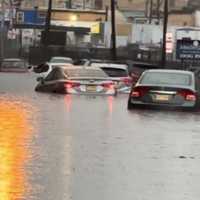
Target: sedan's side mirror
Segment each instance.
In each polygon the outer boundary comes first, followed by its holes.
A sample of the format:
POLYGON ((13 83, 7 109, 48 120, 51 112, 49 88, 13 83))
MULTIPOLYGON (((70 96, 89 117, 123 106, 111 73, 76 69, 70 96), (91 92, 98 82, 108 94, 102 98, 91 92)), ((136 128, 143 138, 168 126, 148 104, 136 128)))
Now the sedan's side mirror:
POLYGON ((36 73, 40 73, 47 72, 49 69, 49 65, 45 63, 41 64, 33 68, 33 71, 36 73))
POLYGON ((36 81, 37 79, 37 82, 39 82, 43 84, 44 84, 44 78, 42 77, 37 77, 36 81))

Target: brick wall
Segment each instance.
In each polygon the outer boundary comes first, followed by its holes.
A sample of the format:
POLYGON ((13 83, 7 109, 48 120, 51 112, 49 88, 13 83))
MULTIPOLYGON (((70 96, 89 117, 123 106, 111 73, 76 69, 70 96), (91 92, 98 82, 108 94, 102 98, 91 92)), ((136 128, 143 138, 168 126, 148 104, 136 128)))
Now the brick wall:
POLYGON ((168 24, 170 25, 185 26, 193 26, 195 25, 195 21, 194 16, 193 14, 171 14, 169 15, 168 24))

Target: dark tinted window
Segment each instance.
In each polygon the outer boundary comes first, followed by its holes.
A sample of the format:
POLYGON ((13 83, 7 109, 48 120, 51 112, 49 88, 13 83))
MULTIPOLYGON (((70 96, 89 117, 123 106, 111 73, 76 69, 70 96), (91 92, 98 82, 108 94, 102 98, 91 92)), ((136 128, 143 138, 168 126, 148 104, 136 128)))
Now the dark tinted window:
POLYGON ((187 86, 191 85, 191 79, 192 79, 191 75, 187 74, 177 73, 173 73, 151 72, 147 72, 142 78, 140 82, 140 83, 145 84, 159 84, 174 85, 178 85, 187 86))

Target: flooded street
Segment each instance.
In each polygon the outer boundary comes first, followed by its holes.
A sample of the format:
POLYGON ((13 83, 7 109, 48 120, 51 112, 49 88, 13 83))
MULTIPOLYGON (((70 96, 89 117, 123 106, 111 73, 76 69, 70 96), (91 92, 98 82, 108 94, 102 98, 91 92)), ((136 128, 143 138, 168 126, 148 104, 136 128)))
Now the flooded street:
POLYGON ((200 161, 200 113, 150 110, 134 110, 130 112, 126 109, 127 105, 127 96, 109 97, 70 96, 36 93, 34 89, 36 83, 34 74, 0 74, 0 200, 87 200, 167 200, 199 200, 200 192, 199 188, 200 182, 200 173, 199 169, 200 161))

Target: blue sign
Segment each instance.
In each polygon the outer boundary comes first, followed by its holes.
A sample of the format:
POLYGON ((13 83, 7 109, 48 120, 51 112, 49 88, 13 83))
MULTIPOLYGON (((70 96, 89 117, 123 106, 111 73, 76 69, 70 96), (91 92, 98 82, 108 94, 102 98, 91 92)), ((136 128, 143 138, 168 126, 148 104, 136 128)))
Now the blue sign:
POLYGON ((36 9, 32 10, 18 10, 16 14, 17 18, 17 24, 21 24, 28 25, 26 24, 37 25, 41 25, 45 24, 46 14, 45 12, 42 12, 36 9))
POLYGON ((200 60, 200 40, 182 39, 184 40, 177 40, 177 42, 176 55, 177 59, 186 60, 200 60))

